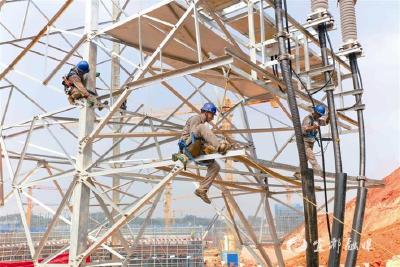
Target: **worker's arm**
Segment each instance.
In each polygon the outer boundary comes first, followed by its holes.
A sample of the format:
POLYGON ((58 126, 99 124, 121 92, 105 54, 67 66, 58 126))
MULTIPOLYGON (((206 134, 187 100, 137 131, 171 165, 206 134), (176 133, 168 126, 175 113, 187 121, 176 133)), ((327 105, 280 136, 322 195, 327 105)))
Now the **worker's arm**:
POLYGON ((325 125, 329 124, 330 119, 329 114, 329 113, 324 117, 322 117, 318 119, 318 124, 322 126, 327 126, 325 125))
POLYGON ((318 129, 319 125, 317 124, 311 124, 312 122, 310 116, 306 116, 308 117, 305 117, 302 123, 302 128, 303 132, 308 132, 318 129))
POLYGON ((75 88, 76 87, 85 98, 89 97, 90 95, 89 93, 83 84, 80 78, 76 75, 73 75, 69 77, 69 82, 70 80, 73 84, 75 88))

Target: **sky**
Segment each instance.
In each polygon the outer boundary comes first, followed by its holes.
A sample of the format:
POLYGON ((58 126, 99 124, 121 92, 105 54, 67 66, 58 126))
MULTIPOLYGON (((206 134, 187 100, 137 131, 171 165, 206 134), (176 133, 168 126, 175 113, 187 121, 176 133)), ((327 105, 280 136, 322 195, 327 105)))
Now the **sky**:
MULTIPOLYGON (((400 1, 363 1, 359 0, 356 7, 357 13, 358 37, 365 54, 358 60, 364 84, 363 102, 366 106, 365 113, 367 157, 367 177, 381 179, 400 165, 400 108, 398 102, 400 98, 400 56, 398 48, 400 47, 400 1)), ((50 111, 68 106, 61 90, 59 77, 71 67, 65 65, 47 88, 38 82, 14 72, 7 77, 50 111)), ((157 112, 161 110, 172 110, 179 102, 174 96, 158 86, 153 86, 146 90, 135 92, 129 103, 129 108, 134 109, 144 103, 146 113, 157 112)), ((195 199, 188 199, 183 197, 191 194, 194 188, 191 184, 177 183, 174 192, 177 196, 173 204, 179 216, 193 211, 193 204, 196 208, 196 215, 212 216, 209 207, 202 205, 195 199)), ((18 64, 16 69, 35 77, 40 81, 44 79, 56 64, 50 60, 34 55, 29 55, 18 64)), ((358 173, 358 158, 357 135, 345 135, 341 140, 344 171, 354 175, 358 173)), ((25 120, 41 112, 24 99, 16 98, 21 101, 11 102, 5 125, 25 120)), ((76 2, 55 24, 63 29, 78 26, 83 23, 82 11, 84 0, 76 2)), ((23 16, 25 6, 22 2, 13 8, 13 12, 0 12, 0 21, 15 33, 19 33, 23 20, 15 21, 15 13, 19 12, 23 16)), ((304 24, 310 11, 309 1, 297 0, 288 0, 288 9, 290 14, 304 24)), ((269 159, 274 153, 273 144, 270 138, 257 133, 255 140, 259 157, 269 159)), ((45 22, 39 13, 33 9, 28 15, 23 37, 35 34, 45 22)), ((341 43, 339 16, 338 8, 335 1, 330 1, 330 11, 336 22, 336 30, 329 33, 336 52, 341 43)), ((0 45, 0 70, 14 58, 19 50, 9 45, 0 45)), ((35 144, 45 144, 49 148, 61 152, 59 148, 46 132, 41 132, 31 140, 35 144)), ((264 117, 256 112, 249 111, 251 125, 256 128, 269 127, 264 117)), ((55 4, 61 5, 61 1, 36 0, 35 3, 52 15, 56 9, 55 4)), ((280 162, 297 163, 295 147, 292 143, 285 155, 279 158, 280 162)), ((188 83, 180 81, 171 81, 184 96, 191 94, 188 83)), ((208 85, 204 93, 214 99, 221 98, 221 90, 208 85)), ((248 215, 255 209, 255 200, 249 197, 241 197, 240 202, 249 207, 248 215)), ((139 10, 159 1, 136 1, 130 11, 139 10)), ((67 145, 66 149, 74 156, 76 147, 72 139, 64 136, 63 142, 67 145)), ((59 37, 50 36, 41 40, 51 44, 66 43, 59 37)), ((7 143, 10 147, 20 151, 25 138, 18 138, 16 142, 7 143)), ((109 79, 109 70, 104 63, 98 68, 105 80, 109 79)), ((327 168, 333 170, 332 149, 327 150, 327 168)), ((0 90, 1 102, 1 110, 6 106, 7 90, 0 90)), ((9 34, 0 26, 0 42, 11 39, 9 34)), ((39 50, 50 55, 58 56, 59 52, 49 49, 42 45, 39 50)), ((156 155, 154 150, 148 153, 140 153, 137 157, 146 158, 156 155)), ((124 57, 137 62, 137 56, 133 53, 124 53, 124 57)), ((276 111, 269 107, 260 107, 263 111, 268 111, 280 118, 276 111)), ((166 146, 162 152, 164 157, 168 157, 172 146, 166 146)), ((104 21, 108 15, 102 8, 99 21, 104 21)), ((350 81, 345 81, 343 90, 352 90, 350 81)), ((200 105, 205 100, 195 96, 193 103, 200 105)), ((106 55, 99 50, 98 61, 107 59, 106 55)), ((67 37, 73 44, 80 38, 72 35, 67 37)), ((283 135, 277 139, 282 144, 287 136, 283 135)), ((132 144, 130 139, 126 144, 127 149, 132 144)), ((183 117, 175 119, 183 124, 183 117)), ((61 131, 55 130, 56 135, 62 135, 61 131)), ((76 112, 71 112, 70 116, 77 116, 76 112)), ((355 194, 349 193, 348 200, 355 194)), ((345 104, 352 105, 351 101, 345 104)), ((20 44, 26 45, 27 41, 20 44)), ((99 87, 104 87, 100 82, 99 87)), ((68 183, 61 182, 64 186, 68 183)), ((274 123, 277 128, 279 124, 274 123)))

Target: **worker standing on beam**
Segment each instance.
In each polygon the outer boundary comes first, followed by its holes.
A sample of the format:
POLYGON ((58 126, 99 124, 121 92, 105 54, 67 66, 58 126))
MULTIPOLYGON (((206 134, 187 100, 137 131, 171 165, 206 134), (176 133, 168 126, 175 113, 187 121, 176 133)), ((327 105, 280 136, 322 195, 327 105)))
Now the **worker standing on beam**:
POLYGON ((178 144, 180 153, 173 154, 173 161, 179 160, 182 161, 185 167, 188 161, 192 160, 197 164, 203 166, 207 166, 207 173, 205 178, 201 181, 198 189, 196 189, 194 193, 209 205, 211 202, 207 195, 208 190, 219 173, 220 167, 218 163, 214 160, 203 161, 201 162, 196 162, 195 158, 201 155, 219 152, 217 153, 225 154, 231 147, 227 141, 219 141, 216 136, 206 124, 212 121, 216 113, 217 109, 213 103, 206 103, 201 109, 201 114, 190 117, 185 124, 181 137, 178 144))
POLYGON ((312 166, 314 170, 322 171, 321 167, 318 162, 313 151, 314 144, 317 139, 318 130, 320 126, 326 126, 329 122, 329 116, 325 116, 325 107, 322 105, 316 105, 313 112, 304 118, 302 124, 306 154, 308 160, 312 166))
MULTIPOLYGON (((75 104, 75 101, 83 98, 87 100, 87 101, 90 106, 94 106, 97 102, 96 98, 97 94, 96 93, 86 89, 83 83, 84 79, 84 75, 86 75, 90 71, 88 62, 83 60, 78 63, 75 67, 71 69, 67 75, 63 77, 64 92, 68 95, 68 100, 70 104, 75 104)), ((99 110, 102 110, 103 106, 108 104, 108 100, 103 103, 100 103, 99 110)), ((96 73, 96 77, 98 77, 100 73, 96 73)))

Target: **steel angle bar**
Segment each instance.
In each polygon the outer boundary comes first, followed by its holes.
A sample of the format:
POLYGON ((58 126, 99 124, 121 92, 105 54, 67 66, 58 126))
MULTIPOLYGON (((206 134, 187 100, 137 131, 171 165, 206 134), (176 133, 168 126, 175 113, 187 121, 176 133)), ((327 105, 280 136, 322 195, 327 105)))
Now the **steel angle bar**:
POLYGON ((222 194, 222 197, 224 201, 229 217, 232 222, 234 233, 236 234, 236 238, 242 246, 244 243, 241 237, 237 224, 235 220, 234 215, 228 201, 226 196, 222 194))
POLYGON ((103 196, 107 193, 102 192, 85 179, 82 179, 82 182, 88 186, 94 194, 98 197, 97 199, 99 199, 100 198, 103 202, 109 205, 121 215, 123 215, 123 211, 114 203, 106 196, 103 196))
MULTIPOLYGON (((157 132, 151 131, 153 132, 143 132, 121 133, 103 133, 96 136, 99 138, 107 138, 130 137, 136 137, 134 138, 143 137, 159 137, 180 136, 182 132, 175 131, 171 131, 157 132)), ((278 132, 293 131, 293 127, 281 127, 279 128, 267 128, 239 129, 221 130, 219 129, 212 131, 216 134, 229 134, 252 133, 259 133, 278 132)))
MULTIPOLYGON (((22 192, 25 196, 29 198, 36 203, 46 210, 54 215, 56 212, 52 209, 34 197, 22 191, 22 192)), ((104 244, 101 244, 101 246, 105 249, 109 251, 113 254, 122 259, 124 259, 124 257, 116 251, 110 247, 104 244)), ((69 225, 71 225, 71 221, 61 215, 59 215, 59 219, 63 221, 65 223, 69 225)), ((96 239, 96 238, 91 235, 89 235, 88 238, 93 241, 96 239)), ((32 254, 32 258, 33 256, 35 254, 32 254)))
MULTIPOLYGON (((13 183, 14 173, 8 153, 4 140, 3 136, 0 134, 0 143, 1 149, 5 159, 7 169, 10 182, 13 183)), ((1 130, 0 132, 1 133, 1 130)))
MULTIPOLYGON (((160 52, 173 38, 176 34, 178 29, 182 26, 186 19, 197 2, 197 0, 195 0, 185 12, 175 25, 175 27, 170 31, 157 48, 154 52, 146 61, 146 62, 138 72, 133 76, 133 81, 136 81, 143 77, 147 72, 149 68, 156 60, 157 56, 160 52)), ((96 126, 93 130, 84 140, 86 141, 82 144, 83 148, 91 141, 96 137, 96 136, 112 117, 115 112, 119 109, 121 105, 127 98, 133 89, 129 90, 125 89, 121 94, 116 101, 115 101, 110 109, 110 111, 96 126)), ((132 84, 132 82, 127 84, 127 85, 132 84)), ((108 98, 108 96, 105 97, 108 98)))
MULTIPOLYGON (((49 266, 48 262, 49 262, 60 254, 64 252, 69 249, 70 245, 68 245, 54 252, 49 255, 40 263, 39 264, 35 263, 38 266, 42 266, 47 267, 49 266)), ((59 265, 62 266, 64 265, 59 265)))
POLYGON ((2 110, 2 115, 0 125, 4 125, 4 123, 7 113, 9 105, 14 89, 13 85, 10 85, 11 88, 10 88, 6 103, 3 112, 2 110))
POLYGON ((141 199, 137 202, 135 206, 126 211, 125 216, 117 220, 112 227, 111 227, 102 235, 93 242, 83 253, 79 255, 79 259, 81 260, 92 253, 96 248, 100 246, 103 242, 117 231, 124 225, 131 220, 134 215, 151 199, 158 193, 159 193, 161 189, 183 169, 183 164, 180 162, 178 162, 170 173, 161 181, 149 192, 141 199))
MULTIPOLYGON (((122 94, 126 91, 131 91, 142 87, 149 86, 153 84, 166 81, 171 79, 193 74, 198 72, 207 70, 215 68, 233 63, 233 58, 228 55, 224 56, 218 57, 217 58, 205 61, 201 63, 193 64, 186 67, 165 72, 148 77, 133 81, 126 84, 127 89, 118 91, 112 94, 114 95, 118 95, 122 94)), ((101 99, 107 97, 109 95, 105 95, 98 97, 101 99)))
MULTIPOLYGON (((65 193, 63 198, 56 211, 54 215, 53 216, 52 220, 47 227, 47 228, 40 241, 35 254, 33 258, 35 262, 36 261, 40 255, 41 252, 44 247, 47 240, 52 230, 54 225, 58 222, 58 218, 64 208, 65 204, 67 203, 69 199, 76 182, 76 179, 74 179, 65 193)), ((26 194, 25 191, 24 194, 26 194)))
MULTIPOLYGON (((76 108, 76 106, 69 106, 58 109, 55 111, 47 112, 39 106, 37 107, 46 113, 36 115, 38 119, 47 118, 45 117, 50 117, 53 115, 60 113, 69 111, 76 108)), ((32 121, 31 120, 30 118, 29 120, 27 120, 10 125, 4 125, 3 130, 7 130, 12 128, 14 127, 18 127, 20 126, 28 123, 32 121)), ((31 100, 32 102, 34 101, 32 100, 31 100)))
POLYGON ((65 148, 62 144, 60 140, 58 140, 58 139, 51 129, 49 128, 47 124, 45 124, 45 126, 48 131, 53 138, 56 142, 59 147, 60 147, 71 164, 76 170, 77 168, 77 167, 74 160, 73 159, 68 153, 65 148))
POLYGON ((88 36, 84 35, 82 37, 72 48, 57 65, 52 71, 45 79, 43 82, 44 85, 47 85, 49 82, 54 76, 64 65, 71 57, 75 52, 82 44, 86 39, 86 37, 88 36))
POLYGON ((33 47, 46 32, 48 29, 48 27, 52 25, 63 13, 69 6, 73 1, 74 0, 66 0, 63 5, 57 12, 39 32, 24 49, 7 67, 0 75, 0 79, 3 79, 10 71, 14 69, 15 66, 28 51, 33 47))
POLYGON ((22 184, 21 187, 24 188, 32 186, 40 183, 43 182, 51 181, 62 178, 69 177, 73 176, 73 175, 76 170, 74 169, 68 169, 70 170, 63 171, 59 173, 55 174, 42 178, 34 180, 30 181, 32 182, 22 184))
POLYGON ((34 246, 33 241, 30 230, 30 226, 28 225, 25 211, 23 207, 20 191, 20 190, 16 188, 12 191, 14 191, 14 194, 20 214, 20 216, 24 230, 26 237, 30 253, 30 254, 32 258, 35 254, 35 250, 34 246))
POLYGON ((222 189, 222 194, 224 194, 227 198, 227 199, 232 206, 232 207, 239 217, 240 220, 250 237, 250 239, 255 245, 257 249, 260 253, 266 264, 271 267, 273 266, 271 261, 263 246, 258 242, 257 237, 255 233, 253 228, 245 216, 234 198, 227 189, 222 189))
MULTIPOLYGON (((174 161, 170 160, 164 160, 162 161, 157 161, 152 163, 142 164, 135 166, 130 167, 118 168, 107 170, 96 172, 92 172, 87 174, 90 176, 94 176, 93 177, 106 175, 124 172, 130 172, 134 170, 138 170, 151 169, 167 166, 175 165, 176 163, 174 161)), ((204 155, 197 158, 196 157, 196 161, 201 161, 221 158, 225 158, 245 155, 245 151, 246 150, 243 149, 239 150, 235 150, 229 151, 224 155, 218 154, 214 154, 204 155)))
MULTIPOLYGON (((16 42, 20 42, 28 40, 30 40, 36 37, 36 35, 34 35, 30 36, 21 38, 16 38, 12 40, 4 41, 0 42, 0 45, 16 43, 16 42)), ((78 26, 80 27, 75 27, 66 29, 66 31, 73 31, 80 30, 84 28, 84 26, 78 26)), ((61 33, 56 31, 55 31, 47 33, 49 36, 53 35, 57 35, 61 33)), ((111 21, 104 21, 99 23, 98 25, 103 25, 111 23, 113 21, 109 20, 111 21)), ((39 43, 41 43, 40 40, 39 43)))
MULTIPOLYGON (((118 188, 120 188, 134 182, 130 181, 129 181, 125 183, 114 186, 111 186, 113 187, 101 183, 95 180, 94 179, 93 183, 98 185, 102 188, 104 193, 107 193, 112 191, 116 191, 127 196, 138 199, 139 197, 130 193, 127 192, 120 189, 118 188), (107 188, 105 191, 104 188, 107 188)), ((120 175, 115 175, 118 176, 119 176, 120 179, 120 175)), ((92 196, 91 198, 93 198, 92 196)))
MULTIPOLYGON (((126 151, 118 155, 108 156, 110 157, 105 158, 99 162, 104 162, 114 158, 116 158, 124 156, 129 155, 126 159, 128 159, 136 153, 140 151, 142 151, 155 147, 155 146, 154 142, 153 144, 143 145, 148 139, 144 141, 137 148, 127 151, 126 151)), ((175 137, 171 137, 173 138, 169 138, 161 141, 159 141, 159 145, 169 143, 177 140, 179 138, 175 137)))
MULTIPOLYGON (((106 197, 103 198, 100 194, 95 193, 96 198, 99 204, 106 216, 108 220, 111 225, 114 224, 114 217, 117 216, 110 213, 106 204, 107 201, 111 207, 111 205, 112 201, 111 201, 106 197)), ((123 236, 122 232, 118 230, 115 236, 121 243, 124 248, 126 253, 129 254, 129 245, 127 241, 123 236)), ((91 185, 96 189, 96 188, 92 182, 94 181, 86 182, 91 185)), ((94 192, 94 191, 91 186, 92 191, 94 192)))
MULTIPOLYGON (((27 173, 24 177, 19 183, 20 186, 22 184, 27 180, 39 170, 40 166, 38 166, 36 167, 27 173)), ((13 191, 11 191, 5 196, 4 200, 4 204, 6 203, 13 194, 13 191)))
MULTIPOLYGON (((100 35, 105 33, 124 24, 129 21, 131 21, 150 12, 170 3, 176 1, 174 0, 163 0, 152 6, 128 17, 102 29, 98 31, 97 30, 97 35, 100 35)), ((118 18, 120 17, 119 15, 118 18)))
MULTIPOLYGON (((94 161, 86 170, 90 170, 93 166, 95 166, 110 152, 121 143, 124 139, 125 138, 120 138, 120 139, 115 141, 110 148, 109 148, 94 161)), ((145 121, 147 117, 145 116, 134 126, 128 131, 131 132, 132 132, 138 127, 145 121)), ((140 110, 141 109, 143 104, 136 109, 136 112, 140 110)), ((122 125, 120 129, 117 130, 120 131, 122 127, 122 125)), ((116 156, 115 154, 114 156, 116 156)))
POLYGON ((22 163, 24 160, 24 159, 28 145, 29 144, 33 128, 37 119, 38 118, 34 117, 31 122, 31 124, 22 150, 21 155, 16 168, 12 182, 14 184, 19 174, 20 168, 21 170, 22 163))
MULTIPOLYGON (((290 15, 288 13, 288 21, 296 28, 308 38, 316 45, 319 46, 319 40, 311 33, 305 28, 295 19, 290 15)), ((340 63, 342 65, 348 70, 350 70, 350 66, 338 56, 333 52, 329 49, 327 49, 328 53, 334 56, 336 61, 340 63)), ((274 0, 266 0, 269 5, 274 6, 274 0)))
MULTIPOLYGON (((265 189, 261 188, 255 188, 241 185, 234 182, 225 181, 221 180, 217 180, 213 182, 216 185, 223 185, 227 187, 234 188, 233 190, 247 191, 253 193, 260 193, 265 192, 265 189)), ((191 173, 186 171, 184 171, 180 173, 181 176, 186 177, 200 181, 204 179, 204 177, 200 176, 201 175, 191 173)), ((161 167, 158 169, 165 170, 170 170, 170 168, 165 167, 161 167)), ((179 180, 185 180, 183 179, 176 179, 179 180)))
POLYGON ((143 235, 147 226, 148 226, 151 218, 154 212, 163 193, 164 189, 165 188, 162 188, 156 197, 151 206, 147 214, 145 219, 142 224, 133 242, 133 247, 134 249, 137 245, 140 239, 143 235))
MULTIPOLYGON (((230 227, 234 230, 234 225, 230 218, 228 218, 223 212, 222 214, 222 210, 220 211, 214 206, 216 205, 211 204, 212 208, 215 210, 218 215, 224 218, 224 219, 230 227)), ((263 261, 259 256, 257 253, 255 253, 252 247, 247 245, 248 244, 243 243, 244 246, 249 249, 249 250, 260 265, 261 263, 262 265, 263 261)), ((240 231, 241 235, 247 238, 247 240, 251 240, 246 231, 242 229, 238 224, 238 228, 236 228, 240 231)))

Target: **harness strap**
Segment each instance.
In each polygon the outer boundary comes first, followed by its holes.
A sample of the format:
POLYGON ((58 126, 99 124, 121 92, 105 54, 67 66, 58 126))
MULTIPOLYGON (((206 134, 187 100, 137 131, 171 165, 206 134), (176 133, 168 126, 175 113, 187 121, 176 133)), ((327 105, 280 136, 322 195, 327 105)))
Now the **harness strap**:
POLYGON ((192 132, 190 135, 190 138, 187 139, 191 140, 187 143, 185 140, 181 139, 179 140, 178 144, 180 152, 185 154, 189 159, 191 161, 192 161, 201 166, 208 166, 210 163, 196 161, 192 154, 191 153, 188 148, 189 146, 195 143, 195 141, 200 139, 202 140, 204 139, 200 137, 196 137, 192 132))
MULTIPOLYGON (((314 130, 307 132, 304 134, 302 135, 309 138, 316 138, 317 136, 318 131, 317 130, 314 130)), ((315 121, 313 117, 311 116, 310 115, 311 119, 311 125, 313 125, 315 121)))

